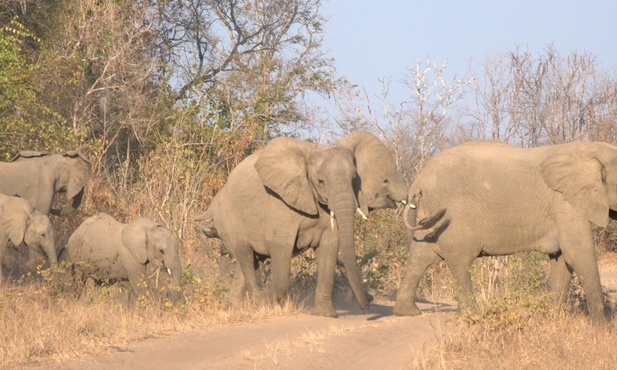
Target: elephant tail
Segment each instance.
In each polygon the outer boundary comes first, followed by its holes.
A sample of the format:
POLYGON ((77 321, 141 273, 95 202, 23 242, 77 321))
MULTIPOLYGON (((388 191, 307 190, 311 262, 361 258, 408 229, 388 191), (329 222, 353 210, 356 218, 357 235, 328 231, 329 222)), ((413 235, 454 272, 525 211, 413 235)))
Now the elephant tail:
POLYGON ((404 222, 407 228, 412 231, 417 230, 423 230, 431 228, 442 219, 446 212, 445 208, 442 209, 433 214, 418 221, 416 221, 417 215, 417 210, 420 205, 420 201, 422 196, 422 191, 418 189, 413 190, 413 186, 408 198, 410 203, 405 208, 404 217, 404 222))
POLYGON ((191 220, 196 226, 200 228, 206 237, 211 238, 216 238, 221 239, 221 238, 214 224, 214 219, 207 211, 205 214, 193 217, 191 220))

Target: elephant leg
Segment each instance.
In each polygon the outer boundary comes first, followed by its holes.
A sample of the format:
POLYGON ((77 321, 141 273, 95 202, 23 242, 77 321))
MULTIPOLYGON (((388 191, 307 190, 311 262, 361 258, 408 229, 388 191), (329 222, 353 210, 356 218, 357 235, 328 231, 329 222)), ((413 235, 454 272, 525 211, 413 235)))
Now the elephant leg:
POLYGON ((241 302, 245 299, 247 291, 244 276, 242 272, 240 264, 236 260, 236 266, 233 279, 231 290, 231 299, 233 304, 237 304, 241 302))
POLYGON ((476 302, 471 279, 471 275, 469 269, 471 262, 461 260, 445 259, 446 263, 451 271, 453 277, 457 284, 457 292, 461 308, 469 308, 474 306, 476 302))
POLYGON ((3 265, 4 257, 6 249, 6 243, 8 243, 8 239, 7 242, 0 241, 0 284, 2 284, 4 280, 3 269, 3 265))
POLYGON ((588 221, 581 218, 572 220, 567 214, 559 214, 556 219, 558 226, 558 232, 562 253, 565 261, 579 277, 586 297, 588 310, 592 320, 595 323, 601 323, 605 322, 604 309, 604 301, 593 240, 592 232, 588 221))
POLYGON ((274 245, 270 243, 268 245, 272 247, 270 251, 277 251, 272 253, 271 258, 272 281, 274 293, 274 299, 277 301, 281 301, 288 293, 290 285, 291 263, 293 248, 283 245, 274 245))
POLYGON ((549 256, 550 270, 549 279, 551 291, 555 294, 555 304, 559 306, 564 304, 567 298, 572 271, 566 263, 562 253, 549 256))
POLYGON ((123 265, 127 274, 127 278, 131 288, 133 294, 138 298, 141 296, 146 294, 146 287, 148 282, 145 281, 144 278, 146 274, 146 267, 140 263, 132 261, 124 260, 123 265))
POLYGON ((327 229, 323 233, 320 241, 320 245, 315 251, 317 259, 318 267, 317 287, 315 292, 314 307, 311 313, 315 315, 337 318, 337 313, 333 306, 332 298, 337 257, 338 257, 338 234, 335 230, 327 229))
POLYGON ((234 257, 236 258, 237 264, 240 268, 235 274, 243 274, 242 279, 244 283, 246 291, 250 296, 255 297, 259 293, 260 289, 257 283, 255 268, 255 258, 253 249, 248 245, 243 244, 234 249, 234 257))
POLYGON ((421 279, 428 267, 442 260, 440 256, 436 254, 432 248, 425 243, 412 241, 410 245, 410 251, 407 264, 407 270, 403 279, 400 284, 397 295, 393 313, 398 316, 410 316, 422 314, 415 302, 416 298, 417 289, 421 279))

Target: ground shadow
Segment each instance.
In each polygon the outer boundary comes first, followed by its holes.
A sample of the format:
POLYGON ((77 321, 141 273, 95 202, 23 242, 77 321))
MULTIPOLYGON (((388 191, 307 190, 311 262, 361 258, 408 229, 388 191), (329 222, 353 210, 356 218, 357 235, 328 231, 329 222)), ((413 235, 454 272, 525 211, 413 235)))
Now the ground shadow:
MULTIPOLYGON (((393 304, 382 304, 372 303, 367 310, 363 310, 356 304, 347 304, 345 307, 336 309, 339 317, 354 316, 369 316, 366 321, 374 321, 382 318, 395 316, 393 314, 393 304)), ((457 306, 455 303, 422 301, 417 303, 422 312, 426 314, 431 313, 457 312, 457 306)))

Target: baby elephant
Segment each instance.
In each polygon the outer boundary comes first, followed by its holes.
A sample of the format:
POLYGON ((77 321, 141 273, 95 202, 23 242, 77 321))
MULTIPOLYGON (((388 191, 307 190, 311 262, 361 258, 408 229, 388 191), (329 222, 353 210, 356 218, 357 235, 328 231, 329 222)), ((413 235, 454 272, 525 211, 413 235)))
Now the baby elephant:
POLYGON ((11 196, 0 194, 0 283, 3 280, 2 267, 3 260, 6 249, 10 242, 17 246, 24 242, 27 246, 41 250, 46 254, 52 267, 57 268, 57 258, 55 249, 54 236, 52 226, 48 217, 40 212, 35 210, 31 203, 27 200, 16 196, 11 196))
POLYGON ((171 301, 177 302, 182 294, 180 290, 182 269, 179 257, 179 241, 171 231, 155 222, 139 217, 127 224, 120 223, 111 216, 104 213, 100 213, 85 220, 75 231, 68 240, 66 247, 66 252, 71 261, 84 265, 85 271, 94 275, 98 279, 109 279, 113 281, 128 280, 133 292, 139 295, 144 293, 143 282, 146 277, 147 266, 151 265, 155 269, 165 268, 171 274, 173 287, 170 294, 171 301))

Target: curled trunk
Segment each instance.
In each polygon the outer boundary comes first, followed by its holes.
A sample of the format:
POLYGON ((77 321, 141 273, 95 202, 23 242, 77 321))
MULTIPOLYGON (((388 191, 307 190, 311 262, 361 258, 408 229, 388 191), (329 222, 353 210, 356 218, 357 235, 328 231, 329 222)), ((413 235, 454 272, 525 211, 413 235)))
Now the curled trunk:
POLYGON ((417 207, 415 204, 411 203, 410 204, 405 206, 404 208, 405 208, 403 216, 404 223, 406 227, 410 230, 414 230, 416 229, 416 225, 417 207))

